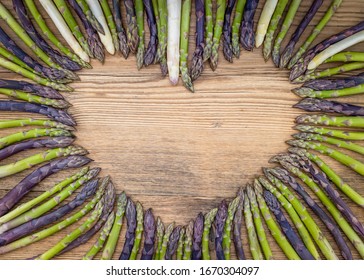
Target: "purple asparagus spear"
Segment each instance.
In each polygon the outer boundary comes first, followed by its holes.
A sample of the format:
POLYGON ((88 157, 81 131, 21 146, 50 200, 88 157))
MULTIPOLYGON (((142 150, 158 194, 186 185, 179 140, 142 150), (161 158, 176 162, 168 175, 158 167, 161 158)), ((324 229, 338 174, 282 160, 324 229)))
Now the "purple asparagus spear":
POLYGON ((224 24, 223 29, 223 39, 224 37, 223 44, 223 53, 226 60, 230 62, 233 62, 233 53, 231 39, 232 31, 231 22, 231 18, 232 14, 236 1, 237 0, 228 0, 227 6, 225 12, 224 24))
POLYGON ((259 1, 260 0, 247 0, 244 11, 243 18, 240 29, 240 41, 242 45, 245 50, 252 51, 254 47, 255 43, 254 22, 254 17, 259 1))
POLYGON ((308 88, 319 91, 322 90, 335 90, 353 87, 363 84, 364 84, 364 73, 361 73, 361 74, 353 76, 343 78, 331 79, 318 79, 309 81, 305 83, 304 83, 303 87, 308 88))
POLYGON ((214 223, 215 229, 215 246, 216 256, 218 260, 224 260, 225 258, 223 247, 222 245, 224 228, 225 222, 227 218, 228 214, 228 206, 225 200, 223 200, 220 204, 216 215, 214 223))
POLYGON ((194 260, 198 260, 202 259, 202 238, 204 223, 204 215, 200 212, 194 222, 193 230, 192 249, 192 254, 191 259, 194 260))
POLYGON ((191 61, 190 72, 190 76, 192 80, 193 81, 197 79, 201 74, 203 70, 204 66, 203 61, 203 56, 205 44, 204 40, 205 34, 205 29, 204 25, 205 21, 205 12, 204 1, 202 0, 196 0, 195 2, 196 24, 196 48, 193 54, 192 60, 191 61))
POLYGON ((128 260, 130 256, 134 244, 135 238, 135 232, 137 223, 136 216, 136 207, 134 202, 129 198, 128 197, 128 202, 126 208, 127 229, 125 237, 125 241, 124 244, 119 260, 128 260))
POLYGON ((173 256, 177 250, 179 238, 180 238, 181 226, 178 226, 174 228, 169 238, 168 244, 165 256, 165 260, 172 260, 173 256))
POLYGON ((127 59, 129 54, 129 48, 127 40, 127 36, 123 27, 122 22, 122 16, 121 11, 120 0, 112 0, 113 8, 112 12, 113 12, 114 19, 116 26, 118 36, 119 40, 119 46, 122 54, 125 59, 127 59))
POLYGON ((149 27, 150 33, 150 40, 144 56, 144 65, 147 66, 153 63, 154 62, 157 51, 158 42, 158 38, 156 20, 153 9, 152 2, 151 0, 143 0, 144 5, 147 17, 147 22, 149 27))
POLYGON ((153 258, 155 241, 156 225, 154 216, 152 212, 152 209, 148 209, 145 214, 144 219, 144 244, 142 252, 141 260, 152 260, 153 258))
POLYGON ((240 260, 244 260, 246 259, 245 254, 243 248, 241 237, 242 216, 243 210, 244 196, 244 192, 242 187, 239 191, 238 196, 240 196, 240 201, 237 209, 234 216, 233 223, 233 240, 236 253, 238 259, 240 260))

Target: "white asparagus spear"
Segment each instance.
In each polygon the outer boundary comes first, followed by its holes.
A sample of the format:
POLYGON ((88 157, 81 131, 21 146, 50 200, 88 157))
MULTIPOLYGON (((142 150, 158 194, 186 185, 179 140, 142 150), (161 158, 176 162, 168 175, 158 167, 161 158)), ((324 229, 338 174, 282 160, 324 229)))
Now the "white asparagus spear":
POLYGON ((364 41, 364 31, 360 31, 360 32, 354 34, 332 45, 326 49, 315 56, 311 61, 308 66, 308 70, 313 70, 317 68, 320 65, 327 59, 336 54, 352 46, 364 41))
POLYGON ((269 24, 278 2, 278 0, 267 0, 262 11, 257 27, 256 37, 256 41, 255 42, 256 48, 259 48, 263 42, 266 35, 269 24))
POLYGON ((179 55, 180 33, 181 11, 181 0, 167 0, 168 20, 168 30, 167 53, 167 61, 169 76, 169 78, 172 84, 175 85, 178 83, 179 77, 179 55))
POLYGON ((78 42, 73 35, 67 24, 58 10, 54 4, 53 1, 47 0, 41 0, 39 1, 47 13, 50 17, 61 34, 66 41, 72 49, 80 58, 86 62, 90 62, 90 59, 86 52, 84 51, 78 42))
POLYGON ((99 3, 99 1, 95 0, 86 0, 86 1, 95 17, 103 27, 105 34, 103 35, 104 34, 98 32, 98 34, 102 43, 109 54, 113 55, 115 54, 115 48, 113 42, 112 36, 106 20, 102 9, 99 3))

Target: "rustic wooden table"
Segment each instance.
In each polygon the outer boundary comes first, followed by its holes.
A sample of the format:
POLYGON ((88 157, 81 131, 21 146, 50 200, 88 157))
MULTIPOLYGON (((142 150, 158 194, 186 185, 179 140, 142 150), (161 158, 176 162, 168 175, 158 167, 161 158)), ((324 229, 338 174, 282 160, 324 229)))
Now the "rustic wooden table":
MULTIPOLYGON (((73 106, 70 111, 77 121, 77 143, 88 149, 93 160, 92 166, 102 167, 102 176, 111 175, 118 192, 124 190, 136 201, 140 201, 146 209, 152 207, 155 215, 161 217, 166 224, 174 221, 178 224, 186 224, 201 211, 205 213, 225 198, 230 201, 240 187, 244 186, 261 173, 261 167, 268 166, 270 157, 287 149, 285 142, 293 132, 294 118, 303 112, 292 107, 299 99, 289 91, 295 86, 288 82, 288 72, 276 69, 270 61, 264 62, 260 48, 251 53, 243 51, 240 59, 236 59, 232 64, 226 62, 221 53, 218 68, 214 73, 206 64, 202 77, 195 83, 196 93, 190 94, 180 83, 175 87, 171 86, 167 78, 162 79, 158 64, 137 71, 135 57, 125 60, 119 55, 107 56, 104 66, 97 61, 92 62, 93 69, 79 71, 80 82, 72 84, 76 91, 65 95, 73 106)), ((315 42, 355 24, 363 19, 364 8, 362 0, 345 0, 337 13, 315 42)), ((0 259, 24 259, 43 253, 76 225, 51 237, 25 248, 0 256, 0 259)), ((345 167, 325 157, 338 173, 360 193, 364 195, 364 179, 345 167)), ((31 191, 22 202, 38 195, 72 172, 62 172, 45 180, 31 191)), ((17 175, 0 180, 0 198, 30 172, 25 171, 17 175)), ((56 259, 79 259, 95 241, 96 236, 86 244, 56 259)), ((294 22, 295 27, 301 19, 312 1, 303 1, 294 22)), ((11 119, 31 116, 26 114, 1 112, 0 119, 11 119)), ((319 20, 331 1, 326 1, 310 25, 310 30, 319 20)), ((268 233, 276 259, 286 258, 268 233)), ((343 197, 344 198, 364 223, 364 211, 343 197)), ((364 100, 361 95, 340 100, 364 105, 364 100)), ((18 75, 0 69, 2 78, 18 79, 18 75)), ((3 161, 3 165, 35 152, 29 151, 3 161)), ((114 258, 118 257, 121 250, 125 230, 124 226, 114 258)), ((192 21, 190 50, 193 50, 194 32, 194 14, 192 21)), ((246 254, 250 258, 245 229, 243 238, 246 254)), ((17 129, 0 130, 0 136, 7 135, 17 129)), ((11 8, 11 0, 1 0, 7 7, 11 8)), ((256 20, 265 1, 261 1, 256 20)), ((355 249, 352 249, 355 258, 360 258, 355 249)), ((364 49, 362 44, 352 50, 364 49)), ((330 241, 334 244, 331 236, 326 234, 330 241)), ((9 30, 1 20, 1 26, 9 30)), ((323 229, 322 223, 315 219, 323 229)), ((333 245, 338 254, 337 246, 333 245)))

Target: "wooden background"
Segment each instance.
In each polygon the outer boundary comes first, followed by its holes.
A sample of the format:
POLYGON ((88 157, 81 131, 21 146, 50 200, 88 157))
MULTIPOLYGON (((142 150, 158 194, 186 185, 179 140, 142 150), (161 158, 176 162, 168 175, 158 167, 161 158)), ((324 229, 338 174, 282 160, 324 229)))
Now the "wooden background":
MULTIPOLYGON (((288 72, 275 69, 271 61, 264 63, 260 48, 251 53, 243 51, 240 59, 231 64, 225 61, 221 53, 218 69, 213 73, 206 63, 205 72, 195 84, 196 93, 190 93, 180 84, 175 87, 171 86, 167 78, 162 79, 158 64, 138 71, 133 55, 126 61, 119 55, 107 56, 104 66, 97 61, 92 61, 93 69, 79 71, 80 82, 72 84, 76 91, 66 95, 73 106, 70 111, 77 121, 77 143, 87 148, 93 161, 92 165, 102 167, 102 176, 110 174, 119 193, 123 189, 135 200, 141 201, 145 209, 152 207, 155 215, 160 216, 166 224, 174 221, 178 224, 186 224, 201 211, 205 213, 225 198, 230 202, 239 188, 261 174, 261 167, 268 166, 268 158, 287 149, 285 142, 293 132, 294 118, 304 112, 291 108, 299 99, 289 91, 295 86, 288 82, 288 72)), ((345 0, 337 13, 315 42, 355 24, 363 19, 364 8, 362 0, 345 0)), ((0 256, 0 259, 24 259, 40 254, 52 246, 76 225, 58 234, 25 248, 0 256)), ((363 178, 325 157, 338 173, 360 193, 364 195, 363 178)), ((23 201, 28 201, 72 172, 62 172, 47 179, 36 187, 23 201)), ((2 196, 31 171, 25 171, 17 175, 0 180, 0 196, 2 196)), ((95 237, 86 244, 56 259, 79 259, 95 241, 95 237)), ((303 1, 294 23, 294 27, 301 20, 312 1, 303 1)), ((318 22, 331 1, 326 1, 310 25, 309 30, 318 22)), ((276 259, 286 258, 268 233, 276 259)), ((0 119, 6 119, 30 116, 25 114, 1 112, 0 119)), ((363 223, 364 211, 344 198, 363 223)), ((29 151, 13 157, 0 164, 7 164, 37 151, 29 151)), ((363 97, 357 96, 340 100, 364 105, 363 97)), ((194 42, 194 14, 192 18, 190 53, 192 53, 194 42)), ((2 78, 18 78, 18 76, 0 68, 2 78)), ((118 257, 121 250, 125 229, 124 227, 114 258, 118 257)), ((245 229, 243 238, 246 254, 250 258, 245 229)), ((17 129, 0 130, 1 137, 17 129)), ((261 1, 255 20, 257 21, 264 1, 261 1)), ((7 7, 11 8, 11 0, 1 0, 7 7)), ((338 250, 331 237, 327 235, 339 255, 338 250)), ((362 44, 352 50, 364 49, 362 44)), ((354 248, 354 258, 360 258, 354 248)), ((307 38, 308 32, 304 32, 303 38, 307 38)), ((1 21, 2 27, 9 31, 1 21)), ((363 157, 354 155, 363 161, 363 157)))

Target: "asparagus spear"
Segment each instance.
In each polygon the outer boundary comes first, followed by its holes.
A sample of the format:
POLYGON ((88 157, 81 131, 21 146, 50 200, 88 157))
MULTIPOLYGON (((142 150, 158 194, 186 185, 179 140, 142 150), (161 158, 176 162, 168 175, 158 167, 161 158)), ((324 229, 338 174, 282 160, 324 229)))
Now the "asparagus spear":
POLYGON ((214 222, 215 234, 215 244, 216 258, 219 260, 224 260, 225 258, 223 247, 223 241, 224 227, 226 220, 228 217, 228 206, 225 200, 223 200, 220 204, 217 211, 214 222))
POLYGON ((91 10, 89 6, 86 1, 87 0, 76 0, 78 4, 81 8, 87 19, 96 31, 104 35, 105 35, 105 31, 102 24, 99 21, 95 16, 91 10))
POLYGON ((274 39, 274 35, 278 27, 280 21, 283 15, 285 9, 288 3, 288 0, 279 0, 273 14, 271 19, 265 36, 263 48, 263 56, 266 62, 270 58, 272 51, 273 44, 272 46, 272 44, 274 39))
POLYGON ((155 245, 156 243, 155 249, 154 256, 153 254, 153 259, 158 260, 160 260, 160 253, 162 246, 163 239, 164 233, 164 225, 160 218, 161 217, 157 217, 156 226, 156 240, 155 245))
POLYGON ((49 129, 36 129, 25 131, 20 132, 13 134, 0 138, 0 148, 3 149, 3 148, 13 144, 16 143, 20 142, 24 140, 41 137, 45 136, 56 137, 71 137, 72 135, 70 132, 62 129, 57 129, 51 128, 49 129))
POLYGON ((119 48, 124 58, 127 59, 129 54, 129 48, 127 40, 127 36, 122 22, 121 7, 120 0, 114 0, 112 1, 113 7, 112 11, 114 19, 116 26, 116 28, 118 39, 119 48))
POLYGON ((55 194, 59 192, 67 186, 75 181, 79 179, 83 176, 89 171, 89 167, 85 167, 80 170, 80 171, 73 175, 60 182, 55 185, 50 189, 44 192, 40 195, 33 199, 27 202, 22 204, 10 212, 9 212, 1 217, 0 218, 0 224, 3 224, 17 217, 23 213, 31 209, 46 199, 55 194))
POLYGON ((142 253, 141 260, 152 260, 153 258, 155 241, 156 225, 154 216, 152 212, 152 209, 148 209, 145 214, 144 219, 144 244, 142 253))
POLYGON ((66 147, 73 143, 75 139, 70 137, 53 137, 55 138, 50 138, 32 139, 27 141, 23 141, 6 147, 0 150, 0 161, 18 153, 29 149, 44 148, 44 147, 49 148, 55 148, 66 147))
POLYGON ((224 18, 223 31, 223 39, 224 37, 223 44, 223 53, 226 60, 230 62, 233 62, 233 52, 231 39, 232 35, 231 19, 233 10, 236 2, 236 0, 228 0, 227 4, 224 18))
POLYGON ((231 233, 232 225, 234 217, 234 216, 240 202, 240 198, 239 196, 229 203, 228 212, 228 216, 225 223, 224 227, 223 240, 223 248, 225 259, 229 260, 230 258, 231 235, 231 233))
POLYGON ((180 236, 181 228, 181 226, 178 226, 174 228, 169 238, 168 243, 168 244, 165 256, 165 260, 172 260, 174 254, 176 253, 178 245, 178 241, 180 236))
POLYGON ((274 214, 279 225, 281 229, 293 247, 300 257, 301 259, 308 260, 313 260, 315 259, 305 246, 305 245, 300 238, 295 232, 291 225, 283 213, 280 206, 278 201, 273 194, 266 190, 264 190, 263 196, 270 210, 274 214))
MULTIPOLYGON (((314 191, 320 200, 325 206, 332 216, 336 222, 358 251, 363 258, 364 252, 364 244, 356 233, 351 227, 347 221, 342 217, 339 211, 335 206, 323 192, 318 187, 311 179, 310 181, 307 175, 306 175, 286 161, 279 156, 272 158, 271 161, 278 161, 283 167, 291 172, 300 178, 307 185, 311 188, 312 187, 314 191)), ((305 191, 302 187, 296 183, 289 185, 296 190, 299 194, 323 221, 334 236, 338 240, 340 232, 331 218, 327 216, 327 215, 305 191)), ((341 240, 340 244, 343 242, 341 240)))
MULTIPOLYGON (((201 74, 204 68, 203 61, 204 48, 205 44, 204 40, 205 34, 204 35, 205 29, 204 28, 205 19, 204 14, 205 16, 205 8, 203 0, 196 0, 195 3, 196 25, 196 48, 193 54, 190 69, 190 77, 193 81, 197 79, 201 74)), ((188 56, 188 52, 186 52, 186 57, 188 56)), ((184 17, 182 17, 182 21, 184 21, 184 17)), ((182 36, 184 34, 181 34, 181 38, 182 36)), ((181 58, 182 60, 182 53, 181 58)))
POLYGON ((74 130, 74 128, 60 123, 49 120, 45 120, 35 119, 30 118, 28 119, 8 120, 0 120, 0 129, 9 128, 19 127, 30 126, 40 126, 52 128, 56 128, 70 131, 74 130))
POLYGON ((99 237, 94 244, 89 250, 83 257, 83 260, 92 260, 95 256, 103 247, 105 243, 108 238, 115 219, 115 212, 113 211, 109 214, 108 218, 101 231, 99 237))
POLYGON ((306 72, 308 65, 315 56, 319 53, 326 49, 330 46, 342 40, 351 35, 364 30, 364 20, 356 25, 351 27, 331 36, 318 44, 306 52, 305 56, 301 57, 297 62, 292 68, 290 74, 290 79, 291 81, 295 80, 306 72))
POLYGON ((353 201, 359 205, 359 206, 364 207, 364 198, 359 194, 339 176, 335 173, 335 171, 328 166, 320 157, 305 150, 297 148, 291 148, 288 150, 292 153, 297 154, 301 156, 305 156, 317 164, 320 168, 337 187, 353 201))
POLYGON ((292 0, 288 10, 281 27, 280 31, 277 36, 274 42, 274 44, 272 54, 273 63, 274 63, 276 67, 278 67, 280 63, 280 55, 281 45, 286 35, 292 24, 294 18, 300 5, 301 1, 302 0, 292 0))
POLYGON ((143 0, 135 0, 135 7, 136 17, 138 32, 138 36, 139 38, 137 51, 136 55, 137 59, 137 69, 139 70, 143 67, 144 61, 145 48, 144 43, 144 37, 145 33, 144 26, 144 9, 143 0))
MULTIPOLYGON (((79 211, 71 216, 52 226, 43 230, 33 234, 25 237, 0 248, 0 254, 2 254, 24 247, 28 245, 39 241, 58 232, 67 227, 73 224, 79 220, 92 210, 94 207, 100 200, 104 193, 106 187, 109 181, 109 177, 107 177, 102 180, 97 192, 92 200, 88 203, 79 211)), ((104 201, 101 202, 104 203, 104 201)))
POLYGON ((240 29, 240 44, 241 42, 243 48, 248 51, 252 51, 254 47, 255 43, 254 22, 254 17, 259 1, 260 0, 247 0, 244 11, 243 18, 240 29))
POLYGON ((352 254, 337 225, 334 220, 325 213, 320 207, 305 191, 285 169, 279 168, 264 170, 266 176, 282 193, 298 213, 310 232, 315 241, 319 246, 322 251, 328 250, 332 251, 331 247, 326 238, 322 238, 324 235, 314 221, 303 204, 298 199, 282 182, 283 181, 288 184, 304 199, 307 204, 323 222, 333 236, 339 248, 342 255, 345 259, 352 259, 352 254))
POLYGON ((299 140, 316 141, 326 143, 337 146, 337 147, 349 150, 356 152, 360 154, 364 154, 364 147, 360 145, 348 141, 344 141, 330 137, 318 135, 319 134, 305 133, 299 133, 293 135, 294 138, 299 140))
POLYGON ((52 99, 46 98, 16 90, 0 88, 0 93, 1 95, 5 95, 19 100, 26 101, 32 103, 44 105, 53 107, 54 108, 62 109, 66 109, 71 106, 66 100, 60 99, 52 99))
POLYGON ((262 188, 259 182, 256 179, 254 186, 259 208, 266 223, 272 235, 280 247, 287 257, 289 259, 299 260, 300 258, 299 256, 288 241, 284 234, 281 231, 279 227, 275 221, 273 219, 262 195, 262 188))
POLYGON ((174 221, 173 223, 169 224, 165 231, 163 238, 163 239, 160 252, 159 253, 159 259, 161 260, 165 260, 167 250, 168 246, 168 242, 171 235, 173 231, 175 225, 174 221))
MULTIPOLYGON (((40 13, 35 4, 33 0, 23 0, 26 5, 29 11, 39 27, 44 37, 45 37, 51 41, 60 51, 71 59, 78 64, 85 68, 91 68, 91 66, 77 55, 80 54, 75 51, 75 53, 72 51, 59 40, 50 29, 46 23, 43 17, 40 13)), ((85 54, 79 45, 78 44, 79 48, 78 50, 82 51, 83 54, 85 54)))
POLYGON ((244 209, 245 225, 246 225, 249 244, 250 251, 254 260, 263 260, 264 258, 263 254, 260 247, 256 232, 253 221, 253 216, 251 212, 250 204, 249 199, 247 195, 244 195, 244 209))
POLYGON ((212 0, 204 0, 205 23, 205 44, 203 54, 203 59, 204 63, 206 61, 210 58, 212 49, 213 31, 214 26, 213 25, 213 13, 212 0))
MULTIPOLYGON (((267 239, 263 225, 259 211, 259 207, 257 201, 257 199, 252 186, 248 185, 246 189, 247 197, 249 198, 250 204, 250 208, 252 213, 255 229, 262 252, 266 260, 274 259, 273 258, 273 254, 267 239)), ((255 184, 259 184, 256 181, 255 184)))
MULTIPOLYGON (((324 255, 327 259, 331 259, 335 258, 335 254, 330 244, 326 238, 305 208, 297 199, 292 193, 286 192, 287 196, 287 199, 263 177, 260 177, 259 180, 263 187, 274 195, 279 201, 283 207, 287 212, 294 223, 306 247, 309 251, 312 256, 316 259, 320 259, 320 256, 317 251, 311 239, 310 234, 324 255)), ((263 169, 265 176, 273 183, 284 193, 283 189, 284 187, 280 182, 276 181, 276 178, 271 175, 267 169, 263 169)))
POLYGON ((25 102, 11 101, 5 100, 7 101, 0 101, 0 111, 14 111, 21 112, 36 113, 44 115, 63 124, 71 126, 75 126, 76 124, 72 117, 62 110, 58 110, 48 106, 42 105, 33 104, 25 102))
POLYGON ((157 55, 160 61, 160 65, 162 76, 166 76, 168 72, 167 60, 166 56, 167 44, 168 36, 167 38, 168 30, 168 17, 167 0, 157 0, 158 2, 158 6, 160 22, 160 30, 161 30, 159 38, 159 42, 158 53, 157 55))
POLYGON ((362 84, 357 86, 349 88, 330 90, 326 90, 316 91, 309 88, 302 88, 294 89, 293 92, 297 95, 301 97, 321 98, 322 99, 331 98, 335 98, 339 97, 348 96, 364 93, 364 84, 362 84))
POLYGON ((236 255, 239 260, 244 260, 246 259, 244 251, 242 244, 241 235, 241 231, 242 219, 244 203, 244 192, 242 188, 238 191, 239 203, 234 216, 233 223, 233 238, 236 255))
POLYGON ((309 123, 313 124, 329 126, 342 127, 346 127, 359 128, 364 127, 364 118, 361 116, 343 116, 335 117, 337 116, 319 115, 302 115, 296 118, 296 123, 301 124, 305 124, 309 123))
POLYGON ((287 143, 288 144, 292 146, 306 149, 310 149, 315 150, 323 154, 327 155, 341 163, 347 166, 361 175, 364 175, 364 164, 361 162, 349 156, 334 149, 328 147, 319 143, 315 143, 310 141, 294 140, 288 140, 287 143))
POLYGON ((146 49, 144 57, 144 65, 147 66, 153 63, 154 63, 157 51, 158 43, 158 36, 156 18, 153 9, 152 0, 143 0, 144 6, 146 13, 147 17, 147 21, 150 32, 150 40, 146 49))
POLYGON ((179 63, 180 33, 181 11, 181 1, 177 0, 167 0, 168 18, 168 29, 167 56, 167 60, 168 70, 170 82, 174 85, 178 84, 179 76, 179 63))
POLYGON ((90 51, 90 56, 94 58, 97 58, 102 64, 104 61, 105 55, 104 53, 103 46, 99 37, 97 31, 88 20, 81 7, 77 2, 76 0, 68 0, 69 5, 73 8, 76 13, 81 20, 87 34, 87 43, 89 47, 90 51))
POLYGON ((159 50, 160 46, 161 28, 161 20, 159 14, 158 0, 150 0, 152 1, 152 5, 153 11, 156 21, 157 30, 158 38, 157 52, 156 53, 154 62, 155 64, 161 61, 160 60, 159 54, 160 56, 159 50))
POLYGON ((24 92, 32 93, 32 94, 46 98, 59 99, 64 99, 64 97, 57 91, 52 88, 35 84, 29 83, 25 81, 12 80, 0 79, 0 88, 4 88, 23 91, 24 92))
POLYGON ((274 12, 278 3, 278 0, 267 0, 265 3, 259 19, 257 27, 255 44, 256 48, 259 48, 262 44, 266 35, 268 27, 272 18, 274 12))
POLYGON ((218 210, 219 209, 215 208, 209 211, 204 217, 203 231, 202 238, 202 259, 205 260, 210 260, 209 245, 209 237, 211 226, 214 220, 218 210))
POLYGON ((288 69, 291 69, 307 50, 316 38, 327 24, 340 6, 342 2, 342 0, 332 0, 330 6, 324 15, 319 22, 311 32, 311 33, 304 43, 290 60, 288 64, 288 69))
MULTIPOLYGON (((64 205, 56 210, 34 219, 30 215, 29 217, 31 220, 16 227, 12 229, 12 226, 16 226, 16 224, 8 226, 7 231, 0 234, 0 242, 1 246, 8 244, 12 242, 30 234, 35 231, 56 221, 65 216, 84 203, 86 199, 94 195, 97 188, 97 180, 93 180, 86 184, 79 194, 70 202, 64 205)), ((2 225, 4 226, 10 223, 2 225)))
MULTIPOLYGON (((192 219, 187 226, 185 230, 185 235, 183 243, 183 260, 191 260, 191 254, 193 247, 193 243, 194 227, 194 223, 192 219)), ((202 231, 203 225, 202 227, 201 225, 201 233, 202 231)), ((199 235, 202 236, 202 234, 199 235)))
POLYGON ((357 61, 358 62, 362 62, 364 61, 364 57, 363 52, 357 52, 347 51, 345 52, 339 52, 334 55, 333 55, 325 60, 324 63, 343 62, 353 62, 357 61))
POLYGON ((104 14, 101 6, 100 5, 99 1, 89 0, 85 0, 87 3, 91 11, 97 19, 102 26, 104 31, 104 34, 98 32, 100 39, 108 53, 112 55, 116 54, 115 53, 115 46, 114 46, 112 37, 110 29, 109 29, 107 21, 104 14))
POLYGON ((133 201, 129 198, 128 199, 126 209, 127 229, 125 237, 125 240, 122 251, 120 255, 119 260, 128 260, 130 256, 134 244, 135 238, 135 232, 137 224, 136 217, 136 207, 133 201))
POLYGON ((309 9, 291 37, 290 41, 289 42, 281 55, 279 68, 285 68, 289 62, 293 54, 294 50, 295 47, 299 39, 307 27, 308 25, 316 14, 318 10, 321 6, 323 2, 323 0, 314 0, 311 5, 309 9))
POLYGON ((306 125, 298 125, 294 128, 302 132, 309 133, 313 133, 326 136, 334 136, 332 137, 348 140, 364 140, 364 135, 362 132, 350 131, 336 130, 329 128, 325 128, 306 125))
POLYGON ((113 43, 116 51, 119 51, 120 47, 119 42, 118 31, 117 31, 115 22, 109 5, 107 0, 99 0, 104 16, 105 15, 109 29, 111 33, 113 43))
MULTIPOLYGON (((15 55, 6 49, 0 46, 0 55, 7 60, 35 74, 37 74, 42 75, 38 73, 34 70, 34 69, 28 66, 28 65, 15 55)), ((62 79, 62 82, 67 82, 70 80, 66 79, 62 79)))
MULTIPOLYGON (((10 211, 11 208, 26 194, 36 185, 40 182, 47 177, 60 171, 64 169, 71 168, 76 168, 87 164, 91 161, 88 158, 79 156, 69 156, 71 157, 62 158, 54 160, 47 164, 37 169, 27 176, 4 196, 0 200, 0 216, 2 216, 10 211)), ((72 146, 64 149, 72 153, 72 146)), ((73 153, 77 153, 76 149, 73 153)))
POLYGON ((32 23, 28 15, 24 2, 21 0, 13 0, 13 7, 18 16, 20 22, 26 32, 40 49, 41 49, 58 64, 65 69, 73 71, 77 71, 81 69, 80 65, 72 60, 68 57, 60 53, 56 50, 50 47, 50 46, 43 38, 35 28, 32 23))
POLYGON ((128 45, 130 50, 132 53, 136 53, 139 40, 138 33, 137 21, 135 11, 134 2, 131 0, 124 0, 124 3, 126 11, 126 15, 127 29, 126 27, 127 33, 126 31, 128 45))
POLYGON ((240 34, 240 28, 243 15, 244 9, 246 2, 246 0, 237 0, 235 12, 233 21, 232 26, 232 35, 231 42, 232 50, 235 56, 235 57, 239 58, 240 54, 240 44, 239 46, 240 37, 239 32, 240 34))
POLYGON ((183 250, 185 235, 185 227, 182 227, 180 231, 180 234, 177 246, 176 255, 176 260, 182 260, 183 258, 183 254, 184 254, 183 250))
MULTIPOLYGON (((180 36, 180 50, 179 48, 180 56, 180 68, 181 76, 183 84, 186 88, 192 92, 194 92, 194 90, 190 74, 188 70, 188 48, 190 23, 191 11, 191 0, 183 0, 182 5, 182 9, 180 36)), ((199 0, 196 2, 201 1, 199 0)))
POLYGON ((198 260, 202 259, 202 242, 204 227, 204 215, 200 212, 196 218, 193 225, 192 247, 192 251, 191 258, 193 260, 198 260))
POLYGON ((363 83, 364 83, 364 77, 363 73, 361 74, 344 78, 330 79, 331 78, 325 79, 321 79, 308 81, 302 86, 305 87, 310 88, 314 90, 328 90, 341 89, 345 88, 354 87, 363 83))

